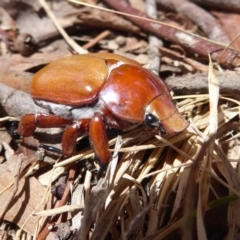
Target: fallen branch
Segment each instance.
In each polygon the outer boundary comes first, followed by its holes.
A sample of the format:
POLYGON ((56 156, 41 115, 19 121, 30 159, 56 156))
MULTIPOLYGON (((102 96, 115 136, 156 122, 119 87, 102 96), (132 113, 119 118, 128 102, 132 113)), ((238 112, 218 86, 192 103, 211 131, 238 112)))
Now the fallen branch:
POLYGON ((15 89, 4 84, 0 82, 0 105, 3 109, 3 110, 0 107, 0 114, 2 110, 3 111, 6 113, 11 116, 15 116, 19 117, 24 115, 28 113, 36 113, 38 112, 47 113, 47 110, 41 108, 36 105, 33 101, 33 100, 29 94, 20 90, 15 89))
POLYGON ((233 0, 207 0, 201 1, 203 0, 191 0, 192 2, 196 2, 197 4, 205 6, 212 7, 216 9, 221 9, 225 11, 229 11, 238 12, 238 13, 240 12, 240 8, 239 1, 233 0))
MULTIPOLYGON (((167 84, 171 87, 175 94, 188 94, 203 93, 207 93, 208 91, 208 75, 206 74, 196 74, 192 75, 187 75, 179 77, 171 77, 166 80, 167 84)), ((228 71, 224 72, 217 72, 216 76, 219 82, 220 88, 220 92, 223 93, 230 93, 228 92, 235 93, 240 93, 240 74, 239 72, 231 71, 228 71)))
POLYGON ((226 33, 217 19, 213 17, 210 13, 194 3, 189 2, 191 1, 185 0, 181 0, 177 1, 171 0, 172 1, 166 0, 158 0, 158 3, 167 8, 178 13, 182 14, 192 20, 195 24, 201 28, 208 37, 209 39, 226 44, 230 43, 230 39, 228 37, 226 33))
POLYGON ((125 13, 124 17, 128 19, 134 23, 146 32, 154 34, 162 39, 166 39, 172 42, 180 45, 186 48, 195 53, 197 53, 207 59, 209 54, 211 54, 212 59, 222 65, 231 68, 240 64, 240 53, 236 50, 229 48, 223 52, 226 46, 216 42, 214 42, 196 35, 188 33, 175 27, 163 24, 164 23, 154 23, 142 18, 149 18, 147 15, 130 6, 125 0, 112 1, 110 0, 104 0, 107 4, 118 11, 125 13), (137 18, 129 15, 130 14, 138 17, 137 18))

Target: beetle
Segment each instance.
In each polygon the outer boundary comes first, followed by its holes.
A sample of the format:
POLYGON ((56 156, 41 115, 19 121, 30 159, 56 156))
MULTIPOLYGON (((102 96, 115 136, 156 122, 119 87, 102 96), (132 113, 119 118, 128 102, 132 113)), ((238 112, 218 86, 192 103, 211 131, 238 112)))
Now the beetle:
POLYGON ((173 134, 183 131, 188 127, 189 123, 179 112, 173 101, 170 93, 170 89, 164 81, 149 70, 142 67, 138 62, 116 54, 106 53, 89 53, 91 54, 75 55, 54 61, 43 68, 34 75, 31 84, 31 95, 36 104, 41 107, 49 110, 50 114, 36 113, 31 113, 26 115, 21 118, 18 129, 18 133, 25 137, 32 135, 37 127, 41 128, 60 127, 66 127, 62 139, 62 151, 64 156, 69 156, 74 155, 77 137, 88 132, 91 145, 96 155, 100 160, 104 164, 108 163, 110 157, 108 149, 108 143, 106 131, 106 127, 126 130, 141 124, 145 124, 147 128, 157 132, 161 135, 166 133, 173 134))

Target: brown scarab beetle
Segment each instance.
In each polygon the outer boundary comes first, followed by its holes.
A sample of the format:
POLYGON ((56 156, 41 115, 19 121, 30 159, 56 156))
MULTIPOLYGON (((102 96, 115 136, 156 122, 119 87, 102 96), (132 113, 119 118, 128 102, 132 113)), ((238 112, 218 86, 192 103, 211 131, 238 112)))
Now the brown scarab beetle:
POLYGON ((144 124, 160 134, 168 133, 173 134, 185 130, 190 123, 181 116, 172 100, 169 87, 158 77, 135 61, 119 55, 107 53, 97 53, 92 54, 76 55, 57 60, 49 64, 34 75, 31 86, 31 95, 37 105, 50 110, 51 114, 47 115, 42 113, 34 113, 23 116, 20 122, 18 130, 19 134, 25 137, 32 135, 36 128, 66 127, 62 140, 62 150, 64 155, 69 156, 74 154, 77 137, 82 134, 89 133, 90 142, 96 154, 104 165, 109 159, 108 143, 106 132, 106 127, 110 127, 125 130, 140 124, 144 124))

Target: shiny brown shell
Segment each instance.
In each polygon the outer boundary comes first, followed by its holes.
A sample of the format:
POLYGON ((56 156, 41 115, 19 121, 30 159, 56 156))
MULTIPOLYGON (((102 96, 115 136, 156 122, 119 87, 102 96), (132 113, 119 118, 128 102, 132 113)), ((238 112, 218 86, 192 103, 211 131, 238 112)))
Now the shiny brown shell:
POLYGON ((160 79, 150 71, 146 69, 131 65, 125 64, 127 65, 122 65, 112 71, 107 81, 104 85, 100 93, 100 96, 103 100, 110 111, 116 116, 122 119, 130 121, 144 121, 144 116, 145 110, 148 104, 155 98, 160 95, 166 95, 171 102, 171 96, 168 88, 163 81, 160 81, 160 79))
POLYGON ((98 94, 107 78, 111 68, 114 68, 115 63, 121 62, 141 67, 140 64, 133 60, 115 54, 105 53, 98 53, 96 54, 92 54, 76 55, 57 60, 52 62, 34 75, 31 87, 31 94, 33 98, 63 104, 75 106, 79 106, 93 102, 97 98, 98 94), (116 61, 107 61, 111 59, 116 61))

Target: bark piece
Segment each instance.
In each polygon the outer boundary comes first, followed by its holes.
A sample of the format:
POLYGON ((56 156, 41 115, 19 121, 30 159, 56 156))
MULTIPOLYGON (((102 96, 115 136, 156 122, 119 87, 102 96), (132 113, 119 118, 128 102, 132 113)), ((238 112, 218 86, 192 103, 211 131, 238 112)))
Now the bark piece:
MULTIPOLYGON (((208 91, 208 75, 206 74, 196 74, 192 75, 187 75, 179 77, 171 77, 166 80, 167 83, 172 89, 176 94, 188 94, 203 93, 207 93, 208 91)), ((239 72, 231 71, 227 71, 225 72, 217 72, 216 76, 219 82, 220 90, 221 93, 226 92, 240 93, 240 74, 239 72)))

